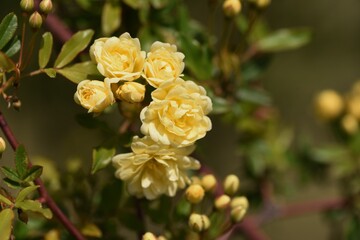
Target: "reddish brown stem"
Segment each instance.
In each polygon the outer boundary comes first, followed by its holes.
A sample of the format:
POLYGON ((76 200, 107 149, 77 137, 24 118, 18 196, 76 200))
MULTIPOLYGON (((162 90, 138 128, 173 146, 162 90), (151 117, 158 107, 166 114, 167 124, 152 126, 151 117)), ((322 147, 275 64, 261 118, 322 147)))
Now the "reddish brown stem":
MULTIPOLYGON (((66 216, 48 193, 44 185, 44 184, 40 178, 39 178, 34 181, 36 185, 40 185, 39 186, 38 190, 41 197, 57 218, 69 232, 72 235, 78 240, 85 240, 85 238, 66 216)), ((0 126, 4 134, 11 146, 14 151, 16 150, 19 145, 19 143, 16 138, 4 117, 4 116, 0 110, 0 126)), ((29 165, 31 166, 31 164, 29 161, 29 165)))
POLYGON ((315 201, 309 201, 305 202, 286 205, 278 208, 278 213, 272 216, 271 218, 262 216, 265 214, 267 214, 267 212, 251 215, 245 218, 242 223, 235 225, 229 232, 225 234, 217 240, 227 240, 231 235, 237 229, 241 230, 244 235, 249 239, 254 240, 265 240, 269 238, 260 230, 260 225, 276 218, 293 217, 310 213, 321 212, 333 209, 338 209, 344 207, 347 203, 346 199, 342 198, 335 198, 333 199, 327 199, 315 201), (266 219, 266 221, 262 221, 262 219, 266 219))

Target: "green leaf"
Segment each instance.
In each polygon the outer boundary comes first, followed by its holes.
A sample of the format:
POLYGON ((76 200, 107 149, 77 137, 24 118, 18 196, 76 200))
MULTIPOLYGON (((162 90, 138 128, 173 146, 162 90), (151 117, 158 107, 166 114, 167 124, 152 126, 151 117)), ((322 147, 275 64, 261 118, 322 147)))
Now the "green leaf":
POLYGON ((179 42, 181 49, 186 56, 184 60, 186 65, 195 76, 198 80, 207 80, 212 77, 212 73, 213 68, 211 60, 212 59, 209 48, 205 45, 201 44, 192 37, 188 36, 181 36, 179 42))
POLYGON ((150 0, 151 5, 156 9, 159 9, 165 7, 169 2, 169 0, 150 0))
POLYGON ((4 53, 0 51, 0 70, 5 71, 10 71, 14 69, 15 67, 15 63, 4 53))
POLYGON ((86 30, 80 31, 74 34, 63 46, 54 64, 55 68, 61 68, 68 64, 69 63, 82 51, 87 47, 94 33, 94 31, 90 29, 86 30))
POLYGON ((43 69, 42 71, 47 74, 50 78, 55 78, 57 73, 56 74, 56 70, 52 68, 45 68, 47 69, 43 69))
POLYGON ((53 37, 51 33, 49 32, 47 32, 42 35, 42 41, 41 46, 39 52, 39 59, 38 57, 39 67, 41 68, 45 68, 45 67, 48 63, 51 55, 53 43, 53 37))
POLYGON ((28 170, 28 160, 27 155, 25 149, 23 145, 19 145, 16 150, 15 155, 15 165, 18 176, 23 180, 28 170))
POLYGON ((298 29, 284 29, 278 30, 263 38, 256 43, 258 49, 263 52, 275 52, 289 50, 298 48, 303 46, 309 42, 311 38, 311 33, 308 29, 304 28, 298 29))
POLYGON ((355 216, 353 216, 349 223, 347 227, 348 227, 346 235, 346 240, 355 240, 359 239, 360 233, 360 221, 359 217, 355 216))
POLYGON ((44 209, 39 201, 35 200, 25 200, 15 203, 15 207, 19 208, 25 211, 30 211, 42 214, 45 218, 50 219, 52 218, 52 213, 49 208, 48 210, 47 208, 44 209))
POLYGON ((121 23, 121 18, 122 10, 119 2, 118 0, 116 1, 106 1, 103 7, 101 22, 102 20, 102 32, 104 36, 109 36, 120 27, 121 23))
POLYGON ((87 237, 96 238, 102 238, 102 232, 98 226, 92 223, 87 223, 81 230, 82 234, 87 237))
POLYGON ((9 240, 11 236, 12 228, 12 222, 14 218, 14 213, 12 209, 6 208, 0 212, 0 240, 9 240))
POLYGON ((31 182, 40 177, 43 171, 43 167, 41 166, 35 165, 31 167, 27 172, 24 178, 24 181, 29 182, 31 182))
POLYGON ((123 2, 132 8, 135 9, 141 8, 144 4, 144 2, 147 2, 143 0, 123 0, 123 2))
POLYGON ((62 69, 59 69, 56 71, 71 81, 77 84, 82 81, 87 79, 91 76, 98 75, 99 73, 95 64, 91 61, 87 61, 87 62, 78 63, 62 69))
POLYGON ((93 160, 91 173, 93 174, 100 170, 104 168, 110 163, 112 158, 115 154, 116 152, 115 148, 108 149, 100 147, 101 148, 93 149, 93 160))
POLYGON ((10 200, 6 197, 1 194, 0 195, 0 203, 3 203, 10 206, 13 205, 12 201, 10 200))
POLYGON ((211 99, 213 104, 213 108, 211 112, 211 114, 221 114, 229 111, 230 109, 230 105, 228 101, 226 99, 216 96, 211 90, 207 89, 207 93, 208 95, 211 99))
POLYGON ((20 188, 21 186, 20 182, 16 181, 14 181, 8 178, 4 178, 3 181, 7 186, 11 188, 16 189, 20 188))
POLYGON ((5 52, 5 53, 8 57, 12 57, 14 55, 19 51, 21 47, 21 43, 19 39, 15 38, 14 37, 13 42, 10 43, 10 45, 5 52))
POLYGON ((5 176, 6 177, 12 180, 12 181, 19 182, 21 181, 21 179, 18 174, 18 173, 13 170, 12 169, 5 166, 4 166, 0 168, 2 169, 1 170, 5 176))
POLYGON ((241 100, 257 104, 262 105, 268 105, 271 103, 271 99, 267 94, 267 93, 259 89, 258 90, 248 89, 241 89, 236 92, 237 99, 238 98, 241 100))
POLYGON ((10 13, 4 17, 0 24, 0 49, 2 49, 12 38, 17 28, 18 23, 17 22, 17 17, 14 13, 10 13))
POLYGON ((30 186, 23 189, 18 193, 18 195, 15 200, 15 205, 20 202, 24 201, 27 196, 31 193, 35 191, 40 186, 34 185, 36 186, 30 186))

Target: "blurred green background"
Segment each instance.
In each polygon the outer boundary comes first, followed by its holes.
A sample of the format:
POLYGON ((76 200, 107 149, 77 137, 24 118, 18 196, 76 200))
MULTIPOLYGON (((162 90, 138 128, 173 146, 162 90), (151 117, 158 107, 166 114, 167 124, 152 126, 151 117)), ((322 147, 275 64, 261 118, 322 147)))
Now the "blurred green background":
MULTIPOLYGON (((360 80, 360 0, 339 1, 331 0, 300 1, 294 0, 278 0, 273 2, 265 14, 270 26, 275 29, 289 27, 307 26, 313 30, 313 38, 310 44, 298 50, 277 54, 272 60, 269 69, 263 77, 265 86, 272 96, 274 104, 279 110, 283 124, 294 128, 296 136, 304 135, 314 139, 318 144, 331 138, 324 127, 313 116, 312 103, 315 94, 325 88, 333 88, 343 92, 347 91, 355 80, 360 80)), ((25 144, 30 157, 42 156, 55 160, 60 168, 68 158, 80 158, 91 163, 91 148, 99 144, 100 138, 99 132, 85 129, 77 124, 74 117, 78 113, 82 113, 86 111, 74 103, 73 96, 77 86, 61 78, 53 79, 41 74, 40 78, 28 79, 22 82, 18 94, 22 102, 22 107, 20 112, 7 108, 3 100, 0 106, 19 141, 25 144)), ((210 149, 216 149, 209 153, 210 159, 206 159, 207 164, 212 168, 221 170, 219 177, 236 171, 241 165, 236 159, 235 138, 233 129, 214 118, 214 128, 202 142, 210 149), (219 142, 221 138, 221 149, 214 148, 219 142)), ((312 214, 295 218, 278 220, 266 225, 265 229, 271 239, 283 240, 294 239, 329 239, 327 228, 320 214, 312 214)), ((283 199, 277 199, 281 202, 295 202, 307 199, 315 199, 336 195, 336 190, 331 184, 326 186, 314 184, 308 188, 301 190, 295 194, 283 199)), ((207 1, 203 0, 191 1, 187 1, 192 16, 200 21, 206 21, 206 15, 199 15, 207 1)), ((2 18, 6 13, 17 10, 18 1, 8 0, 1 0, 0 17, 2 18)), ((2 159, 12 159, 12 153, 9 149, 2 159)), ((116 127, 118 119, 109 119, 116 127)))

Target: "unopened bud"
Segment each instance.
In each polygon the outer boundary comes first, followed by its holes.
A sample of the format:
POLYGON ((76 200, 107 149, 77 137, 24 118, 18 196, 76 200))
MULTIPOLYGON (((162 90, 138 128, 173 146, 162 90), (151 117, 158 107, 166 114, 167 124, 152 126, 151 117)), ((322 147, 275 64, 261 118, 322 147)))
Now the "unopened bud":
POLYGON ((144 98, 145 94, 145 86, 139 83, 135 82, 125 82, 123 85, 119 86, 117 90, 116 89, 116 94, 115 94, 118 99, 131 103, 135 103, 142 102, 144 98))
POLYGON ((264 8, 268 6, 271 2, 271 0, 256 0, 256 4, 258 8, 264 8))
POLYGON ((29 22, 30 26, 34 29, 39 29, 41 26, 43 21, 41 15, 36 11, 32 14, 31 15, 29 19, 29 22))
POLYGON ((147 232, 143 235, 142 240, 157 240, 156 236, 152 233, 151 232, 147 232))
POLYGON ((229 205, 231 201, 231 200, 229 196, 224 194, 225 195, 222 195, 215 199, 214 206, 215 204, 216 209, 220 210, 223 209, 227 208, 229 205))
POLYGON ((210 226, 210 222, 209 218, 205 215, 202 215, 194 213, 190 215, 189 222, 189 227, 195 232, 201 232, 207 230, 210 226))
POLYGON ((12 102, 12 105, 15 110, 20 110, 21 106, 21 101, 17 99, 17 100, 12 102))
POLYGON ((194 184, 201 184, 201 182, 200 178, 196 176, 192 176, 191 179, 191 183, 194 184))
POLYGON ((321 119, 326 120, 331 120, 337 117, 342 111, 344 107, 343 99, 341 97, 338 93, 332 90, 324 90, 318 94, 315 100, 315 109, 317 114, 321 119))
POLYGON ((20 6, 22 10, 26 12, 30 12, 33 11, 34 7, 34 0, 21 0, 20 2, 20 6))
POLYGON ((49 231, 45 234, 44 239, 45 240, 59 240, 61 239, 59 231, 55 229, 53 229, 49 231))
POLYGON ((40 10, 44 13, 47 14, 51 12, 53 8, 53 5, 51 0, 42 0, 39 5, 40 10))
POLYGON ((226 177, 224 181, 224 190, 227 194, 231 195, 235 194, 238 190, 240 185, 240 181, 238 177, 235 175, 231 174, 226 177))
POLYGON ((346 114, 341 120, 341 125, 344 130, 349 134, 353 134, 357 132, 359 127, 359 125, 357 120, 357 118, 350 114, 346 114))
POLYGON ((240 197, 235 197, 232 199, 230 204, 231 208, 236 208, 234 207, 242 206, 242 207, 247 209, 249 207, 249 203, 246 197, 242 196, 238 196, 240 197))
POLYGON ((6 144, 3 138, 1 136, 0 138, 0 154, 2 154, 5 150, 6 148, 6 144))
POLYGON ((203 176, 201 180, 201 184, 205 190, 206 191, 210 191, 214 189, 216 187, 217 181, 214 175, 210 174, 206 174, 208 175, 203 176))
POLYGON ((240 0, 225 0, 223 4, 223 10, 226 16, 231 17, 235 16, 240 13, 241 8, 241 4, 240 0))
POLYGON ((198 184, 191 184, 187 189, 185 193, 186 199, 191 203, 195 204, 201 202, 204 196, 205 192, 202 186, 198 184))
POLYGON ((347 103, 347 111, 353 116, 359 120, 360 120, 360 95, 352 95, 348 98, 347 103))
POLYGON ((245 208, 242 206, 238 206, 236 207, 231 209, 231 216, 234 221, 237 222, 241 221, 244 217, 247 211, 247 208, 245 208))
POLYGON ((158 236, 157 240, 167 240, 167 238, 163 236, 159 235, 161 236, 158 236))

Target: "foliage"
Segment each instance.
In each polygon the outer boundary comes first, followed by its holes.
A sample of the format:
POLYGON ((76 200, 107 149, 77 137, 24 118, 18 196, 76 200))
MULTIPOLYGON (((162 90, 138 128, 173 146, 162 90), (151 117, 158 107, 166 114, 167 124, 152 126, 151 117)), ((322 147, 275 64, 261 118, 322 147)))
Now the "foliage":
MULTIPOLYGON (((44 32, 32 22, 34 11, 23 8, 33 0, 22 0, 22 14, 9 13, 0 22, 0 91, 8 106, 18 110, 22 105, 17 93, 19 83, 39 74, 58 80, 60 75, 74 84, 75 101, 88 111, 75 117, 79 124, 88 129, 101 130, 100 144, 92 149, 92 163, 74 159, 64 164, 64 169, 58 169, 51 160, 45 160, 39 165, 33 165, 23 145, 18 144, 6 121, 0 121, 1 128, 15 151, 14 166, 1 166, 4 186, 0 190, 0 239, 81 239, 85 237, 103 239, 118 239, 141 238, 145 232, 156 232, 152 239, 228 239, 237 231, 251 239, 249 231, 259 230, 259 223, 254 223, 245 214, 249 206, 260 217, 274 210, 274 193, 284 195, 287 189, 303 180, 334 179, 339 183, 343 199, 327 212, 329 223, 346 220, 345 231, 340 233, 343 238, 356 240, 359 236, 359 154, 360 134, 358 130, 359 111, 359 86, 355 85, 350 93, 343 97, 327 93, 317 100, 316 108, 329 124, 338 142, 329 146, 314 146, 309 143, 295 143, 296 136, 291 129, 284 127, 269 94, 263 87, 262 78, 274 54, 303 47, 311 40, 311 30, 302 27, 274 30, 269 27, 263 14, 271 1, 244 0, 232 9, 222 8, 223 1, 207 1, 204 9, 209 10, 209 20, 207 25, 193 19, 185 2, 178 0, 117 0, 95 1, 90 0, 58 1, 42 0, 42 4, 54 4, 54 16, 60 22, 54 27, 51 21, 45 22, 52 31, 44 32), (236 173, 242 180, 241 189, 238 178, 221 180, 207 168, 205 143, 197 143, 201 151, 195 151, 195 142, 204 136, 212 125, 208 116, 224 122, 232 127, 237 139, 238 160, 243 168, 236 173), (115 130, 105 119, 108 113, 120 123, 115 130), (219 21, 224 33, 215 35, 215 24, 219 21), (181 117, 191 109, 186 122, 181 117), (37 68, 29 63, 37 57, 37 68), (325 101, 333 104, 322 103, 324 96, 333 97, 325 101), (72 36, 62 42, 60 36, 72 36), (176 134, 191 128, 187 134, 176 134), (51 218, 58 218, 64 227, 51 218), (110 48, 108 52, 101 52, 104 47, 110 48), (61 22, 67 22, 72 32, 61 22), (23 24, 19 29, 18 16, 23 24), (288 173, 295 173, 290 181, 288 173), (175 121, 171 116, 181 116, 175 121), (249 222, 240 226, 239 221, 249 222), (169 133, 166 128, 176 129, 169 133)), ((40 8, 41 21, 50 16, 40 8)), ((282 216, 280 210, 271 217, 282 216)))

